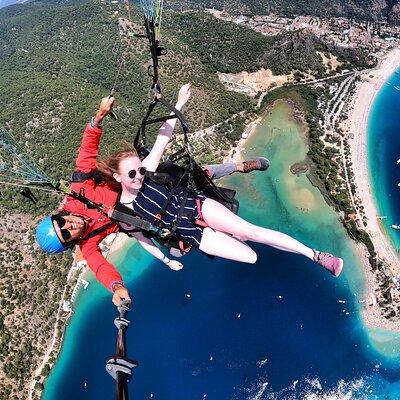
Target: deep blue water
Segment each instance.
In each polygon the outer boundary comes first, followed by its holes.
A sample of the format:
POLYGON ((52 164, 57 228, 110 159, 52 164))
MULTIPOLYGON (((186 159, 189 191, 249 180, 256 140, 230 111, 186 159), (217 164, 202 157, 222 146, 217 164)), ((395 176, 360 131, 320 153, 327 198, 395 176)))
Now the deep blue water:
MULTIPOLYGON (((311 262, 299 256, 256 245, 252 246, 260 257, 255 265, 246 265, 224 260, 211 260, 197 251, 184 258, 185 270, 175 273, 158 263, 152 263, 137 277, 129 280, 129 270, 150 261, 147 256, 138 256, 137 249, 131 249, 119 263, 134 298, 134 306, 128 315, 132 322, 127 335, 129 356, 140 361, 130 384, 131 399, 191 400, 304 399, 311 393, 319 395, 333 393, 336 399, 343 399, 345 394, 351 392, 354 399, 400 399, 399 378, 399 358, 390 359, 380 354, 373 348, 359 316, 359 300, 363 298, 359 288, 360 264, 355 258, 349 241, 332 210, 325 206, 321 212, 305 216, 299 212, 295 214, 288 197, 282 196, 282 179, 290 164, 277 156, 284 140, 278 136, 273 142, 261 137, 257 139, 257 151, 268 143, 272 164, 268 174, 233 178, 230 182, 240 189, 241 214, 251 220, 291 233, 307 243, 340 253, 345 258, 346 272, 338 279, 334 279, 311 262)), ((80 298, 77 313, 70 322, 61 356, 46 384, 45 400, 113 399, 114 383, 104 369, 105 359, 115 351, 116 330, 112 323, 115 313, 109 295, 96 284, 92 284, 80 298)), ((313 190, 303 177, 305 186, 313 190)))
POLYGON ((393 231, 390 227, 391 224, 400 224, 400 188, 397 186, 400 181, 400 166, 396 162, 400 157, 400 68, 388 81, 384 86, 377 97, 374 106, 373 111, 370 116, 368 141, 369 155, 369 165, 373 181, 373 186, 379 208, 380 214, 389 216, 383 222, 397 249, 400 249, 400 232, 393 231))
MULTIPOLYGON (((135 305, 129 315, 134 324, 128 330, 129 354, 140 361, 140 366, 135 372, 131 387, 134 398, 147 400, 152 392, 159 399, 202 399, 205 393, 208 399, 246 399, 262 381, 275 391, 285 388, 294 381, 307 377, 317 377, 325 388, 336 387, 339 379, 349 380, 370 374, 377 361, 366 355, 368 345, 361 328, 354 333, 354 319, 358 318, 349 291, 333 283, 331 278, 314 269, 310 262, 303 262, 300 257, 255 246, 260 256, 257 267, 219 261, 210 262, 205 256, 190 256, 186 262, 187 268, 177 275, 155 264, 129 287, 135 298, 135 305), (338 298, 350 302, 350 306, 339 303, 338 298), (344 307, 352 314, 350 318, 343 314, 344 307), (267 362, 260 368, 259 362, 267 358, 267 362)), ((104 358, 113 354, 115 346, 115 329, 112 324, 114 310, 106 298, 92 307, 80 331, 76 332, 75 347, 69 349, 72 361, 59 378, 57 400, 76 398, 81 399, 111 399, 113 394, 113 383, 104 370, 104 358)))

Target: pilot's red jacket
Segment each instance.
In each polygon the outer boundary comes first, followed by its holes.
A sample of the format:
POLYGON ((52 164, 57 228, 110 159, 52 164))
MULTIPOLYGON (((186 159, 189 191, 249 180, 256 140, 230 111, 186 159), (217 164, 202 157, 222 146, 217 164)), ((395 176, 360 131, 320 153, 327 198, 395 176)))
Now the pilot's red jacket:
MULTIPOLYGON (((99 247, 100 242, 108 235, 118 230, 117 222, 95 236, 85 240, 84 238, 93 231, 111 222, 107 216, 95 209, 90 209, 80 201, 68 196, 67 196, 63 211, 74 213, 90 218, 89 225, 78 244, 86 261, 98 280, 108 289, 112 291, 114 283, 119 283, 123 284, 122 278, 114 266, 105 259, 99 247)), ((93 128, 89 123, 85 128, 82 141, 76 162, 76 170, 85 173, 93 172, 97 169, 96 162, 100 140, 102 133, 101 128, 93 128)), ((96 184, 93 179, 87 179, 82 182, 76 182, 71 184, 71 189, 76 192, 80 192, 86 197, 94 202, 113 207, 117 199, 118 193, 108 185, 106 183, 96 184)))

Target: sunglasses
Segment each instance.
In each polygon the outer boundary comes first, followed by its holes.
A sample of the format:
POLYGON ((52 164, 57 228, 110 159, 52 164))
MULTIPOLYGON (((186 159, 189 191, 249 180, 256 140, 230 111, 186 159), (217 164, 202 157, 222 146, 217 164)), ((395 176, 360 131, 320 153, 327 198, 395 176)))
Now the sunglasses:
POLYGON ((141 167, 137 170, 133 170, 135 169, 129 171, 127 175, 130 179, 134 179, 137 173, 137 171, 140 175, 144 176, 146 174, 147 170, 147 168, 145 167, 141 167))
POLYGON ((65 226, 66 222, 65 218, 59 215, 57 215, 52 217, 52 221, 55 221, 60 229, 60 233, 63 240, 66 242, 71 239, 71 234, 68 229, 61 229, 65 226))

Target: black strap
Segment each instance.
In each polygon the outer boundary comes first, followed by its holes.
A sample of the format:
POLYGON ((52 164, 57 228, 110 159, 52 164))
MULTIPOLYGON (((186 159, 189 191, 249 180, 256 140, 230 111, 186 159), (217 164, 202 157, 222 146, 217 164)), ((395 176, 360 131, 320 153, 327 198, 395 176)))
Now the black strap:
POLYGON ((94 209, 98 210, 101 214, 107 215, 107 213, 103 204, 97 203, 93 201, 88 198, 82 193, 78 193, 74 191, 72 191, 68 193, 68 195, 76 199, 85 205, 90 209, 94 209))
POLYGON ((85 173, 81 171, 78 170, 73 173, 71 178, 71 182, 83 182, 88 179, 93 179, 93 181, 97 184, 103 183, 104 179, 102 173, 98 170, 94 170, 88 173, 85 173))
MULTIPOLYGON (((176 183, 173 188, 167 188, 171 191, 170 192, 168 196, 164 202, 159 212, 160 217, 164 216, 166 212, 166 210, 173 196, 174 196, 179 192, 179 188, 182 187, 182 182, 186 183, 185 184, 185 189, 187 189, 189 181, 186 182, 186 177, 188 177, 188 171, 184 170, 183 174, 181 175, 176 183)), ((186 197, 185 203, 186 205, 187 195, 186 197)), ((161 221, 157 220, 159 224, 161 221)))
POLYGON ((171 231, 172 235, 173 234, 175 233, 180 221, 182 218, 187 201, 189 190, 187 186, 184 191, 183 197, 182 199, 178 213, 175 218, 172 224, 171 231))
POLYGON ((127 213, 120 210, 115 209, 112 213, 111 218, 115 221, 116 221, 128 224, 140 229, 141 230, 156 232, 160 229, 159 228, 147 221, 139 217, 127 214, 127 213))
MULTIPOLYGON (((153 232, 158 232, 160 228, 143 219, 139 217, 129 208, 120 203, 118 198, 115 207, 112 212, 111 216, 109 216, 105 208, 103 204, 96 203, 86 197, 81 193, 72 191, 68 194, 72 197, 78 200, 84 204, 89 208, 96 209, 104 215, 108 216, 113 220, 110 224, 114 224, 116 222, 123 222, 134 226, 140 229, 153 232)), ((95 233, 97 234, 103 231, 101 231, 95 233)), ((96 236, 93 235, 89 237, 96 236)))
POLYGON ((139 229, 139 230, 156 233, 159 233, 160 227, 153 224, 145 220, 139 216, 135 211, 123 204, 122 204, 120 200, 121 196, 121 191, 118 195, 117 200, 115 204, 111 218, 119 222, 122 222, 135 227, 139 229))
POLYGON ((105 231, 112 226, 116 224, 116 222, 115 221, 111 221, 106 224, 94 230, 87 235, 80 239, 81 240, 86 240, 96 236, 101 233, 105 231))

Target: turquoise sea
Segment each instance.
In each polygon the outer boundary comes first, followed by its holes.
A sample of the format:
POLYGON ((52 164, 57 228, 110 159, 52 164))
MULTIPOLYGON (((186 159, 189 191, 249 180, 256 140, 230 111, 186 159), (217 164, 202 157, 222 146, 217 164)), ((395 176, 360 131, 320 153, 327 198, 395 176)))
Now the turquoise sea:
MULTIPOLYGON (((365 294, 363 271, 354 249, 336 215, 325 203, 318 190, 311 185, 305 175, 293 176, 289 169, 292 164, 304 159, 307 150, 301 129, 294 120, 288 105, 278 102, 247 145, 247 156, 267 155, 272 163, 268 172, 233 176, 223 183, 237 189, 241 203, 240 215, 251 221, 289 234, 311 246, 341 255, 345 261, 345 271, 337 280, 305 258, 258 245, 252 245, 260 257, 254 266, 223 260, 211 260, 199 253, 193 252, 184 258, 185 270, 174 272, 152 260, 134 245, 116 255, 114 260, 123 274, 134 299, 134 305, 128 315, 132 322, 127 335, 129 356, 141 362, 130 383, 131 399, 191 400, 330 399, 400 399, 400 357, 399 336, 388 332, 367 330, 359 317, 365 294)), ((104 369, 105 360, 115 352, 116 331, 112 323, 116 313, 108 293, 92 279, 89 288, 81 293, 75 305, 75 313, 69 324, 60 356, 46 383, 43 400, 86 399, 113 399, 114 383, 104 369)), ((382 110, 400 126, 400 113, 392 114, 393 105, 382 110)), ((373 116, 370 123, 370 137, 375 134, 373 116)))
POLYGON ((369 168, 371 172, 373 189, 380 214, 388 217, 382 222, 396 249, 400 250, 400 233, 390 228, 392 224, 400 224, 400 189, 398 185, 400 181, 400 161, 397 166, 397 161, 400 157, 400 67, 397 72, 391 76, 382 89, 376 99, 373 110, 370 116, 368 138, 369 160, 369 168))

